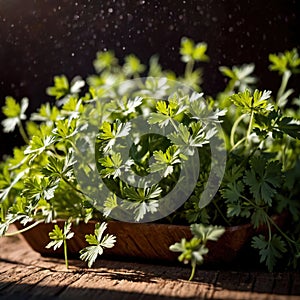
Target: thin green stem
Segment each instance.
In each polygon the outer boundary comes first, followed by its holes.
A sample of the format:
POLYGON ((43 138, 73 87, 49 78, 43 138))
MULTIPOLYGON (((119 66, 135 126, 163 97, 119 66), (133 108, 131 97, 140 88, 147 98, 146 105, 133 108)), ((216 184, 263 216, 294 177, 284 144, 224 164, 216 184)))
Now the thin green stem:
POLYGON ((249 140, 251 133, 253 125, 254 116, 254 112, 252 109, 251 113, 248 127, 246 138, 246 144, 249 144, 249 140))
POLYGON ((25 131, 21 121, 18 123, 19 131, 23 139, 26 144, 29 144, 29 139, 25 131))
POLYGON ((82 195, 86 196, 85 193, 84 193, 80 190, 78 189, 71 183, 63 176, 61 176, 61 177, 65 183, 69 185, 73 190, 81 194, 82 195))
POLYGON ((68 265, 69 267, 68 263, 67 250, 67 240, 68 239, 64 238, 64 243, 63 241, 64 247, 64 253, 65 265, 68 270, 68 265))
POLYGON ((234 89, 237 79, 231 79, 228 84, 227 87, 226 87, 224 92, 228 94, 232 93, 234 90, 234 89))
POLYGON ((170 116, 170 121, 177 133, 179 131, 177 126, 172 118, 170 116))
POLYGON ((44 220, 40 220, 38 221, 37 221, 34 223, 20 230, 15 231, 13 232, 5 233, 5 235, 3 236, 10 237, 8 236, 13 236, 27 231, 36 226, 39 224, 44 222, 44 220))
POLYGON ((236 143, 230 150, 231 153, 233 150, 234 150, 241 144, 246 140, 246 137, 244 137, 236 143))
POLYGON ((235 147, 234 137, 236 133, 236 130, 239 124, 244 118, 246 115, 247 114, 242 114, 234 123, 231 130, 230 137, 230 143, 232 147, 235 147))
POLYGON ((192 269, 189 279, 190 282, 192 280, 195 274, 196 268, 196 262, 194 261, 192 261, 191 265, 192 267, 192 269))
POLYGON ((268 219, 270 222, 286 240, 293 244, 297 244, 298 243, 294 240, 293 240, 282 231, 281 229, 271 217, 267 215, 268 219))
POLYGON ((220 215, 224 221, 228 226, 232 226, 231 225, 230 223, 224 215, 219 207, 215 202, 214 200, 213 203, 217 210, 220 215))
POLYGON ((193 71, 194 66, 195 62, 192 58, 191 60, 188 61, 186 65, 185 72, 185 76, 187 76, 187 74, 191 74, 193 71))
POLYGON ((292 71, 286 70, 283 74, 280 88, 279 88, 276 99, 276 101, 277 105, 280 99, 284 93, 286 89, 289 79, 290 78, 292 73, 290 72, 292 71))
POLYGON ((268 231, 268 235, 269 237, 268 241, 271 242, 272 238, 272 233, 271 229, 270 222, 267 222, 268 231))

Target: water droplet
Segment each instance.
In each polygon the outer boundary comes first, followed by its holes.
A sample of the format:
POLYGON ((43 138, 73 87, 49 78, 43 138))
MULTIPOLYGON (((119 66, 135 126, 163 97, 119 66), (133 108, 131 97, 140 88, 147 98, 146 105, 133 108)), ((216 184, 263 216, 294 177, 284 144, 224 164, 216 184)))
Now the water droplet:
POLYGON ((108 8, 108 12, 111 13, 113 13, 113 8, 108 8))
POLYGON ((233 32, 234 31, 233 27, 229 27, 228 31, 231 32, 233 32))
POLYGON ((133 15, 129 13, 128 12, 127 17, 128 22, 131 22, 133 19, 133 15))

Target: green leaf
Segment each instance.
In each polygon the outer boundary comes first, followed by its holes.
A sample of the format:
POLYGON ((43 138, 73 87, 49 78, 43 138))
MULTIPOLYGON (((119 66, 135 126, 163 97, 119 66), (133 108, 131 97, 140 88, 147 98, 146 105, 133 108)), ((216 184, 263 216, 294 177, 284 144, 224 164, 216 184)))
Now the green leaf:
POLYGON ((2 107, 2 111, 3 113, 7 118, 2 121, 1 123, 4 128, 3 131, 6 132, 10 132, 14 131, 16 126, 21 124, 21 121, 26 119, 25 111, 27 110, 29 102, 28 98, 23 98, 21 101, 21 106, 18 102, 17 104, 16 100, 12 97, 7 96, 5 100, 5 106, 2 107))
POLYGON ((295 47, 293 50, 289 51, 285 51, 284 53, 272 54, 269 55, 269 60, 271 63, 270 67, 269 65, 270 70, 274 71, 278 71, 279 74, 283 74, 285 72, 289 70, 293 73, 298 73, 300 70, 300 60, 297 49, 295 47))
POLYGON ((202 43, 198 43, 195 45, 193 41, 189 38, 183 37, 181 40, 180 54, 183 56, 181 58, 183 62, 188 62, 192 60, 205 62, 209 60, 209 58, 206 54, 207 48, 207 44, 203 42, 202 43))
POLYGON ((131 129, 131 123, 129 122, 123 123, 118 120, 115 120, 117 121, 112 124, 108 122, 104 122, 100 128, 100 132, 98 136, 98 141, 100 142, 100 146, 103 147, 103 151, 106 152, 110 149, 112 148, 116 141, 116 139, 127 136, 129 133, 131 129))
POLYGON ((70 152, 64 157, 66 158, 61 159, 51 156, 48 157, 48 162, 47 166, 42 169, 42 173, 52 179, 60 178, 64 178, 69 179, 74 176, 73 167, 75 165, 76 161, 72 152, 70 152))
POLYGON ((206 102, 204 98, 202 93, 196 93, 194 92, 191 96, 189 100, 190 102, 190 106, 189 104, 188 109, 191 115, 191 119, 199 120, 206 124, 210 123, 221 123, 222 121, 222 117, 226 115, 226 110, 220 110, 218 109, 214 110, 209 107, 206 102))
POLYGON ((160 127, 162 127, 167 126, 171 121, 171 123, 185 111, 187 107, 184 104, 184 99, 179 99, 178 93, 174 93, 169 97, 168 102, 161 100, 162 101, 157 101, 156 108, 157 113, 151 113, 148 122, 150 124, 154 124, 158 123, 160 127))
POLYGON ((252 214, 251 217, 251 221, 254 227, 254 228, 258 228, 260 226, 268 223, 268 216, 266 212, 263 208, 256 208, 252 214))
POLYGON ((97 73, 99 73, 107 69, 110 69, 114 67, 118 64, 118 60, 117 59, 112 51, 106 51, 104 52, 97 52, 96 57, 96 58, 93 63, 95 69, 97 73))
POLYGON ((141 74, 146 68, 135 55, 132 54, 125 57, 125 63, 123 67, 124 73, 128 76, 141 74))
POLYGON ((228 68, 229 67, 221 66, 219 69, 221 73, 225 76, 230 78, 230 80, 226 89, 229 92, 235 88, 237 87, 239 92, 244 92, 245 90, 250 88, 252 84, 253 84, 257 81, 255 77, 251 75, 255 69, 255 65, 253 64, 245 64, 241 66, 233 66, 232 69, 228 68))
POLYGON ((102 167, 101 172, 100 170, 100 175, 104 177, 105 178, 112 176, 114 179, 118 177, 120 177, 121 173, 122 165, 123 167, 122 162, 123 162, 120 153, 115 153, 109 156, 110 155, 108 155, 99 159, 98 161, 102 167))
POLYGON ((113 235, 106 234, 103 238, 103 234, 107 227, 107 223, 104 222, 100 224, 98 222, 95 226, 94 235, 90 234, 85 236, 86 240, 91 246, 86 247, 80 251, 80 259, 81 259, 87 262, 89 267, 92 267, 93 263, 94 263, 98 256, 103 254, 105 248, 112 248, 114 245, 116 241, 116 237, 113 235))
POLYGON ((182 154, 190 156, 193 155, 196 149, 200 148, 209 143, 210 138, 216 134, 216 130, 213 126, 210 130, 199 121, 195 123, 191 123, 190 127, 192 132, 191 134, 188 127, 181 122, 178 127, 178 132, 172 133, 166 136, 171 140, 173 144, 178 146, 182 154))
POLYGON ((250 170, 246 171, 245 175, 243 179, 244 183, 250 187, 251 194, 252 193, 257 204, 261 204, 261 200, 270 207, 272 204, 272 200, 274 196, 277 192, 276 188, 280 187, 281 183, 282 183, 281 170, 282 167, 280 163, 275 161, 267 162, 265 158, 259 157, 253 157, 250 162, 251 166, 250 170))
POLYGON ((238 216, 241 214, 242 208, 242 204, 240 198, 244 190, 244 186, 243 182, 239 181, 232 181, 234 182, 230 182, 225 186, 227 187, 222 190, 222 194, 225 199, 226 199, 227 209, 227 214, 229 217, 234 216, 238 216))
POLYGON ((231 101, 245 113, 260 113, 267 112, 269 111, 271 107, 267 101, 270 97, 271 93, 271 91, 266 91, 262 92, 258 90, 254 91, 253 95, 252 96, 250 90, 247 89, 243 92, 239 92, 238 94, 235 94, 230 97, 231 101))
POLYGON ((203 242, 206 243, 206 241, 210 240, 212 241, 216 241, 222 236, 225 231, 226 230, 222 227, 218 226, 211 226, 213 225, 206 226, 202 224, 193 224, 190 226, 192 234, 203 242))
POLYGON ((154 151, 153 154, 155 161, 150 167, 150 172, 161 172, 163 173, 163 177, 167 177, 168 175, 172 174, 174 169, 174 165, 181 163, 180 155, 180 151, 177 146, 173 145, 169 147, 168 147, 165 153, 161 150, 157 151, 154 151))
POLYGON ((30 154, 32 154, 39 155, 45 151, 56 142, 56 137, 50 135, 48 136, 43 136, 45 137, 37 136, 33 136, 28 147, 25 149, 24 153, 25 155, 30 154))
POLYGON ((56 121, 60 113, 58 108, 55 106, 51 107, 49 103, 44 103, 46 104, 42 104, 38 112, 39 113, 33 113, 31 116, 31 120, 34 121, 43 121, 45 122, 50 121, 51 123, 56 121))
POLYGON ((278 259, 282 257, 283 253, 287 252, 286 246, 285 242, 281 239, 281 237, 275 234, 267 241, 263 235, 261 235, 253 237, 252 242, 252 247, 259 250, 260 258, 260 262, 265 262, 266 266, 267 266, 269 271, 273 271, 274 268, 278 259))
POLYGON ((44 177, 40 178, 36 176, 37 177, 27 177, 25 181, 24 182, 24 188, 21 194, 27 198, 32 200, 32 204, 33 206, 37 204, 40 199, 51 200, 54 196, 55 191, 58 187, 58 182, 57 180, 53 181, 49 181, 47 177, 44 177))
POLYGON ((54 249, 55 250, 61 247, 65 240, 70 239, 75 235, 73 234, 75 233, 71 232, 71 228, 72 224, 67 222, 66 222, 63 230, 56 224, 55 223, 54 228, 49 234, 49 236, 52 241, 47 244, 46 247, 47 249, 53 247, 54 249))
POLYGON ((116 195, 115 194, 111 194, 104 202, 104 206, 103 215, 106 217, 108 217, 112 210, 118 206, 117 199, 116 195))
POLYGON ((69 94, 70 90, 69 82, 66 76, 64 75, 60 75, 62 76, 55 76, 54 79, 54 86, 49 87, 46 89, 46 93, 50 96, 54 96, 56 99, 56 100, 60 99, 68 94, 69 94))
POLYGON ((52 130, 53 135, 57 138, 58 141, 62 141, 70 139, 76 135, 79 131, 79 129, 77 125, 77 120, 75 119, 66 119, 62 120, 58 120, 56 123, 56 128, 52 130))
POLYGON ((199 43, 197 43, 195 47, 194 46, 193 55, 193 59, 196 61, 200 61, 205 62, 209 61, 209 58, 206 53, 207 49, 207 44, 203 42, 199 43))

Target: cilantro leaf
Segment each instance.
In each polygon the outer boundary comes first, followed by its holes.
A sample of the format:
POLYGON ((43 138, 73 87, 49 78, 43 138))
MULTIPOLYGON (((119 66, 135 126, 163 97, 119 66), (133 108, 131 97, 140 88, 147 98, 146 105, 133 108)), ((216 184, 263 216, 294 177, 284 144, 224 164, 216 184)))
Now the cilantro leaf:
POLYGON ((245 64, 241 66, 233 66, 232 69, 228 68, 229 67, 221 66, 219 69, 222 74, 230 78, 227 89, 226 90, 230 91, 237 87, 239 92, 244 92, 245 90, 250 88, 250 86, 256 82, 256 77, 250 75, 253 73, 255 66, 254 64, 245 64))
POLYGON ((168 175, 173 173, 174 167, 174 165, 178 164, 181 162, 180 155, 180 151, 177 146, 173 145, 169 147, 168 147, 165 153, 161 150, 157 151, 154 151, 153 156, 154 154, 155 162, 150 167, 150 172, 158 172, 158 171, 163 173, 163 177, 167 177, 168 175))
POLYGON ((26 118, 25 111, 27 110, 29 102, 28 98, 23 98, 21 101, 21 105, 18 103, 16 101, 13 97, 6 97, 5 102, 5 106, 2 107, 3 114, 7 117, 7 118, 2 121, 2 126, 4 127, 3 131, 8 133, 14 131, 16 126, 18 125, 20 126, 22 120, 26 120, 27 116, 26 118))
POLYGON ((54 250, 55 250, 61 247, 65 240, 70 239, 75 235, 73 234, 75 233, 71 232, 71 228, 72 224, 67 222, 66 221, 63 230, 56 224, 55 223, 54 228, 49 234, 49 236, 52 241, 49 242, 46 246, 46 248, 51 248, 52 246, 54 250))
POLYGON ((231 100, 236 106, 241 108, 242 112, 247 113, 253 113, 251 112, 258 113, 267 112, 271 107, 267 101, 270 97, 271 93, 271 91, 266 91, 262 92, 258 90, 254 91, 253 95, 251 95, 250 89, 246 89, 244 92, 240 92, 237 94, 232 95, 230 98, 231 100))
POLYGON ((114 245, 116 241, 116 237, 114 235, 106 234, 104 237, 103 234, 107 227, 107 223, 104 222, 100 225, 98 222, 95 226, 94 234, 90 234, 85 236, 86 241, 91 245, 86 247, 80 251, 80 259, 81 259, 87 262, 89 267, 92 267, 93 264, 98 256, 98 255, 102 255, 105 248, 112 248, 114 245))
POLYGON ((280 236, 279 236, 275 234, 267 241, 263 235, 261 235, 253 237, 252 242, 252 247, 259 250, 260 258, 260 262, 265 262, 266 266, 267 266, 269 271, 273 271, 274 268, 278 259, 282 257, 282 254, 286 252, 287 251, 286 247, 286 243, 282 240, 280 236))
POLYGON ((146 68, 135 55, 129 55, 125 57, 125 63, 123 67, 124 73, 128 76, 137 75, 142 73, 145 69, 146 68))
POLYGON ((47 94, 50 96, 54 96, 56 99, 57 100, 67 95, 70 91, 69 82, 66 76, 64 75, 60 76, 55 76, 54 79, 54 86, 48 87, 46 90, 47 94))
POLYGON ((120 176, 121 174, 122 161, 121 154, 119 153, 115 153, 110 156, 108 155, 99 159, 98 161, 101 165, 103 168, 100 172, 101 176, 105 177, 104 178, 108 177, 113 176, 114 179, 120 176))
POLYGON ((181 58, 183 62, 188 62, 192 60, 205 62, 209 60, 209 58, 206 53, 207 49, 207 44, 203 42, 202 43, 198 43, 195 45, 193 41, 189 38, 183 37, 181 40, 180 54, 183 56, 181 58))
POLYGON ((190 226, 192 234, 198 238, 203 242, 205 243, 209 240, 213 241, 217 241, 220 237, 225 231, 224 227, 216 226, 208 225, 210 226, 205 226, 202 224, 193 224, 190 226))
POLYGON ((289 70, 293 73, 298 73, 300 70, 300 60, 298 52, 296 48, 292 49, 294 50, 288 51, 283 52, 285 53, 271 54, 269 56, 269 60, 271 63, 270 67, 269 65, 270 70, 274 71, 278 71, 279 74, 283 74, 285 72, 289 70))
POLYGON ((277 192, 276 188, 280 187, 282 182, 281 173, 281 164, 275 161, 267 162, 265 158, 259 157, 253 157, 250 163, 251 167, 250 170, 246 171, 245 175, 243 178, 244 183, 248 185, 252 194, 253 194, 256 203, 261 204, 261 200, 262 201, 269 206, 271 206, 273 197, 277 192))

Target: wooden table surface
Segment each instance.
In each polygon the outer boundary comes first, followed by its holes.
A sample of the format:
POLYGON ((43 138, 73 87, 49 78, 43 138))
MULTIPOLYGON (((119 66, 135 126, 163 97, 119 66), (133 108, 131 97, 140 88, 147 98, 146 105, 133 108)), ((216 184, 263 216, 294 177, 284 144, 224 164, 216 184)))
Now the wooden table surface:
POLYGON ((87 299, 136 299, 140 300, 151 299, 272 299, 300 299, 300 274, 295 272, 283 273, 269 273, 262 271, 255 271, 211 270, 199 268, 193 281, 188 281, 190 269, 176 265, 172 266, 105 260, 98 260, 92 269, 87 269, 84 263, 78 260, 70 260, 70 268, 66 271, 64 261, 60 259, 42 257, 31 249, 20 236, 0 238, 0 299, 18 299, 22 300, 37 299, 87 299))

